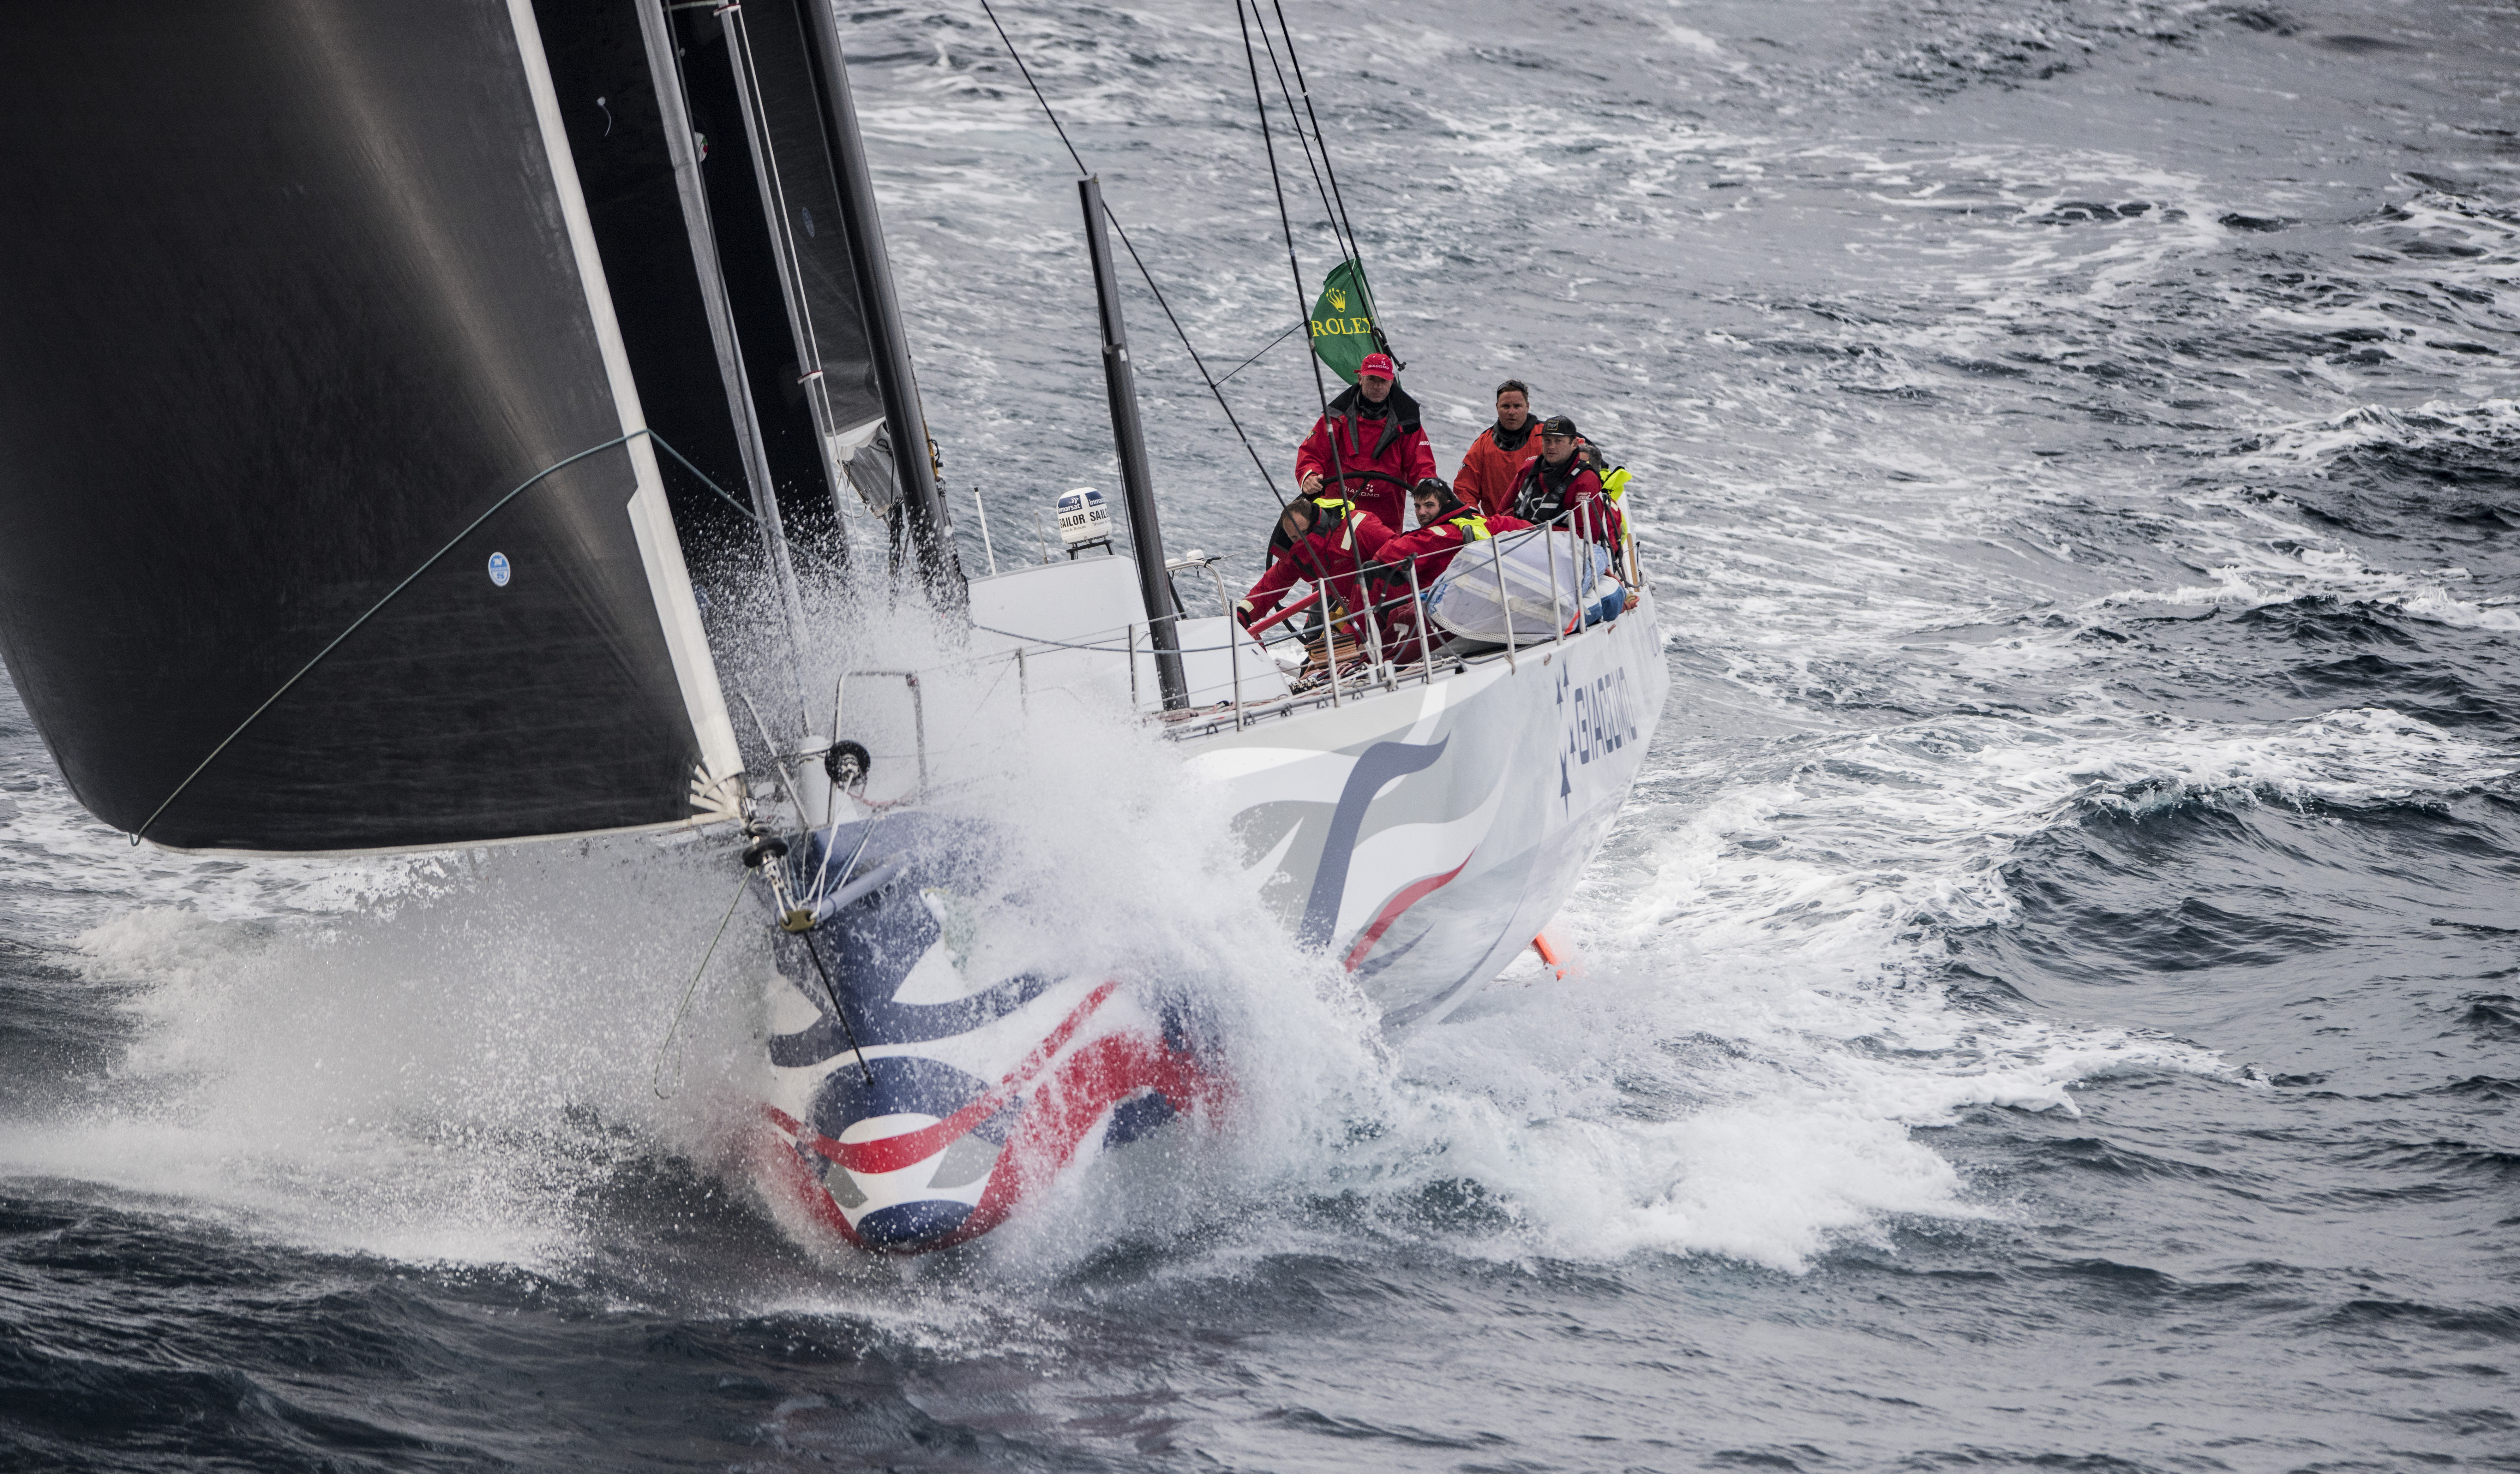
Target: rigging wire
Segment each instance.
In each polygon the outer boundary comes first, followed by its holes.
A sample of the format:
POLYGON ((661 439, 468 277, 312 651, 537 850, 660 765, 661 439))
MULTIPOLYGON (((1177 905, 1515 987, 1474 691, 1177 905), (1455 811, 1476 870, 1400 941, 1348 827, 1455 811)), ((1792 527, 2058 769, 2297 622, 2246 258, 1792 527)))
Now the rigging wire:
MULTIPOLYGON (((800 283, 806 280, 805 267, 793 239, 792 217, 775 149, 771 147, 770 124, 742 5, 734 4, 720 7, 729 20, 730 55, 742 67, 738 98, 749 136, 745 139, 764 183, 776 202, 778 228, 772 243, 788 279, 800 283)), ((817 429, 827 441, 837 433, 826 379, 818 330, 803 301, 789 298, 788 316, 802 370, 811 361, 801 380, 817 429)))
POLYGON ((1258 360, 1294 333, 1309 327, 1309 320, 1300 320, 1290 325, 1274 339, 1232 370, 1219 377, 1216 382, 1220 385, 1228 381, 1258 360))
POLYGON ((1308 165, 1313 164, 1313 150, 1317 144, 1321 161, 1314 168, 1315 183, 1329 228, 1344 256, 1354 261, 1368 311, 1369 327, 1376 349, 1390 354, 1391 345, 1382 331, 1363 254, 1338 189, 1328 144, 1313 109, 1292 35, 1280 5, 1272 0, 1286 48, 1286 61, 1293 67, 1297 80, 1290 90, 1263 18, 1259 28, 1263 47, 1269 54, 1295 135, 1304 148, 1308 165), (1296 105, 1296 93, 1301 92, 1304 107, 1299 115, 1296 105), (1304 124, 1308 118, 1312 127, 1308 141, 1304 124), (1328 187, 1324 187, 1324 174, 1328 176, 1328 187))
POLYGON ((661 1074, 667 1051, 680 1028, 698 987, 705 973, 738 904, 748 890, 756 872, 746 868, 742 879, 685 991, 664 1038, 660 1040, 652 1074, 652 1092, 659 1099, 669 1099, 669 1094, 661 1086, 661 1074))
MULTIPOLYGON (((1306 300, 1305 285, 1297 254, 1280 168, 1251 39, 1250 20, 1241 0, 1236 0, 1262 135, 1272 178, 1273 192, 1279 208, 1298 312, 1310 323, 1310 303, 1306 300)), ((1324 417, 1328 415, 1328 395, 1322 380, 1319 358, 1317 353, 1313 357, 1313 372, 1324 417)), ((1342 492, 1345 484, 1341 477, 1342 492)))
MULTIPOLYGON (((1105 202, 1102 213, 1121 241, 1193 364, 1282 510, 1287 501, 1223 394, 1220 380, 1211 375, 1117 215, 1105 202)), ((988 0, 981 0, 982 8, 1077 167, 1081 177, 1090 176, 1090 171, 988 0)))
MULTIPOLYGON (((1294 70, 1297 85, 1316 139, 1321 140, 1323 169, 1328 176, 1339 222, 1346 234, 1349 256, 1356 261, 1369 305, 1374 300, 1359 244, 1335 173, 1300 64, 1291 30, 1286 23, 1281 0, 1271 0, 1286 42, 1288 60, 1294 70)), ((1377 344, 1387 354, 1389 346, 1379 330, 1378 316, 1373 330, 1377 344)))
MULTIPOLYGON (((1324 211, 1324 217, 1342 255, 1354 255, 1352 244, 1341 236, 1339 217, 1333 208, 1328 191, 1325 184, 1321 164, 1314 159, 1314 142, 1305 132, 1301 115, 1297 113, 1293 90, 1289 85, 1263 18, 1259 29, 1263 50, 1270 56, 1273 71, 1281 91, 1294 135, 1303 153, 1324 211)), ((1327 146, 1325 141, 1321 151, 1327 157, 1327 146)))
MULTIPOLYGON (((1310 308, 1305 297, 1305 285, 1297 255, 1291 222, 1251 37, 1250 19, 1258 16, 1258 0, 1253 0, 1247 15, 1242 0, 1237 0, 1238 22, 1241 28, 1248 68, 1286 247, 1298 308, 1310 322, 1310 308)), ((1336 430, 1330 423, 1330 408, 1319 353, 1308 353, 1320 406, 1320 424, 1342 503, 1348 501, 1348 478, 1340 455, 1336 430)), ((1364 558, 1361 543, 1351 530, 1349 545, 1360 589, 1364 587, 1364 558)), ((1334 670, 1336 662, 1336 624, 1324 625, 1325 653, 1334 670)), ((1363 621, 1369 639, 1373 641, 1377 664, 1379 660, 1379 641, 1370 615, 1363 621)), ((1346 515, 1352 519, 1356 512, 1351 504, 1346 515)))

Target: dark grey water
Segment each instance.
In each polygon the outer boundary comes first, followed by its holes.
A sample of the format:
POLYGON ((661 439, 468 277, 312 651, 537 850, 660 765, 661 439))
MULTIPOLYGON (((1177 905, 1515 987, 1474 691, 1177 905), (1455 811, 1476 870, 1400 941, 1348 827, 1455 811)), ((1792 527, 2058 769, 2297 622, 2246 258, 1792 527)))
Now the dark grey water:
MULTIPOLYGON (((73 806, 13 697, 0 721, 0 1465, 34 1468, 2378 1469, 2520 1465, 2520 25, 2512 5, 1759 4, 1385 7, 1305 2, 1292 14, 1384 306, 1449 456, 1511 372, 1636 466, 1677 685, 1644 785, 1564 923, 1587 954, 1578 980, 1514 973, 1461 1019, 1382 1049, 1322 1003, 1296 958, 1238 953, 1216 984, 1261 1005, 1245 1128, 1111 1161, 972 1253, 907 1266, 811 1261, 709 1165, 719 1111, 701 1049, 652 1092, 654 1046, 723 892, 717 872, 635 846, 352 864, 202 862, 125 849, 73 806)), ((1110 479, 1072 190, 1061 155, 974 10, 859 11, 849 38, 950 480, 988 488, 1001 557, 1020 555, 1035 493, 1110 479)), ((1232 15, 1171 4, 1004 11, 1203 351, 1233 364, 1294 315, 1232 15)), ((1249 556, 1268 496, 1142 297, 1130 303, 1174 539, 1249 556)), ((1139 876, 1104 923, 1197 949, 1208 898, 1146 880, 1166 842, 1132 773, 1095 770, 1125 835, 1075 838, 1079 873, 1139 876)), ((1282 468, 1314 392, 1287 344, 1234 381, 1244 423, 1282 468)), ((737 1027, 739 990, 700 1001, 703 1041, 737 1027)))

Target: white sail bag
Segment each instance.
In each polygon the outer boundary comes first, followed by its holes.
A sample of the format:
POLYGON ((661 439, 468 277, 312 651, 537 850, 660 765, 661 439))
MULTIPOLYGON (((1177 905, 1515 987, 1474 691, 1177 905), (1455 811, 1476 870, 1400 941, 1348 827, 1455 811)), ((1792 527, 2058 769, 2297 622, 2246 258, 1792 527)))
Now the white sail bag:
POLYGON ((1463 546, 1425 596, 1430 619, 1459 637, 1505 643, 1509 620, 1512 641, 1522 643, 1553 639, 1579 617, 1580 611, 1595 606, 1617 588, 1605 550, 1564 529, 1514 531, 1463 546))

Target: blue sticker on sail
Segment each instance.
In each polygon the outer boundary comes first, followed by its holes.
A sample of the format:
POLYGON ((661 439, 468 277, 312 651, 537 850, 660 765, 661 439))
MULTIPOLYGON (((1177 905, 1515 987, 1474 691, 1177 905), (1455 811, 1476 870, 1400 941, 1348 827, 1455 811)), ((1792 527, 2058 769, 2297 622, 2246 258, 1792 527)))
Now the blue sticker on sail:
POLYGON ((502 552, 494 552, 489 558, 487 567, 490 579, 496 586, 505 587, 509 583, 511 576, 511 564, 507 556, 502 552))

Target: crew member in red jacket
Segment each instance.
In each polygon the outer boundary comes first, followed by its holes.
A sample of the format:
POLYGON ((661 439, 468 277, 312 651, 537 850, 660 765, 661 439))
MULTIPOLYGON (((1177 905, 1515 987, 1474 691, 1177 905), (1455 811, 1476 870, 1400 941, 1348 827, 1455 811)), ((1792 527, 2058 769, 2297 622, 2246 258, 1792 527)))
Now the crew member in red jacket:
POLYGON ((1533 526, 1545 525, 1569 509, 1591 505, 1569 524, 1580 529, 1588 526, 1595 539, 1615 550, 1623 540, 1623 521, 1618 507, 1604 496, 1599 478, 1577 452, 1584 442, 1571 418, 1553 415, 1541 426, 1543 447, 1540 457, 1525 468, 1515 486, 1511 512, 1533 526))
POLYGON ((1406 492, 1418 482, 1436 475, 1434 457, 1420 423, 1419 407, 1397 384, 1395 368, 1388 354, 1369 353, 1360 365, 1358 382, 1333 399, 1300 448, 1296 464, 1298 484, 1308 495, 1328 488, 1330 495, 1354 501, 1359 508, 1373 515, 1386 530, 1402 526, 1406 492))
POLYGON ((1478 435, 1466 452, 1452 486, 1462 500, 1492 516, 1508 511, 1516 484, 1526 468, 1542 451, 1537 420, 1530 414, 1528 389, 1521 381, 1509 379, 1499 386, 1496 394, 1497 421, 1478 435))
MULTIPOLYGON (((1246 627, 1276 607, 1296 582, 1310 582, 1318 589, 1327 588, 1350 615, 1367 607, 1358 572, 1372 567, 1393 533, 1372 514, 1327 491, 1295 499, 1282 513, 1280 526, 1287 544, 1236 607, 1236 619, 1246 627)), ((1349 625, 1349 635, 1364 644, 1362 626, 1349 625)))
POLYGON ((1437 478, 1421 481, 1413 496, 1418 527, 1384 542, 1379 554, 1383 568, 1376 596, 1386 610, 1387 648, 1395 661, 1417 661, 1423 653, 1417 641, 1424 624, 1422 607, 1412 601, 1409 569, 1415 563, 1418 593, 1422 597, 1464 546, 1502 532, 1524 529, 1530 525, 1507 514, 1484 514, 1437 478))
POLYGON ((1383 543, 1379 560, 1405 586, 1408 561, 1415 560, 1419 589, 1429 588, 1462 547, 1500 532, 1527 529, 1531 524, 1508 514, 1487 514, 1461 498, 1456 489, 1433 478, 1420 483, 1414 495, 1418 527, 1383 543))

